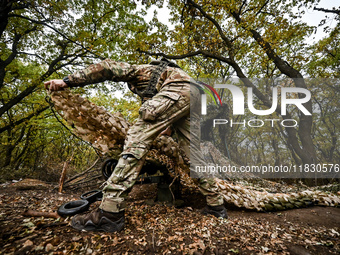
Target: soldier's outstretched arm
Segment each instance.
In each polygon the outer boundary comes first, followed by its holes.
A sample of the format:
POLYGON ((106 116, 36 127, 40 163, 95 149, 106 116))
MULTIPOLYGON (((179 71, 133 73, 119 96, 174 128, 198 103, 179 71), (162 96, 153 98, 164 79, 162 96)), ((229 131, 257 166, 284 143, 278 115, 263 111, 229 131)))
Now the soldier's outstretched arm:
POLYGON ((82 87, 86 85, 93 84, 101 82, 108 80, 117 81, 128 81, 134 78, 136 71, 134 66, 124 62, 120 62, 109 59, 107 59, 95 64, 93 64, 84 69, 77 71, 61 80, 51 80, 44 83, 46 89, 48 89, 51 91, 56 91, 61 90, 67 87, 82 87))
POLYGON ((95 64, 93 64, 84 69, 76 71, 76 72, 68 76, 63 79, 69 87, 81 87, 86 85, 93 84, 101 82, 108 80, 119 82, 120 81, 128 81, 132 79, 135 75, 135 70, 134 66, 124 62, 120 62, 109 59, 107 59, 95 64))

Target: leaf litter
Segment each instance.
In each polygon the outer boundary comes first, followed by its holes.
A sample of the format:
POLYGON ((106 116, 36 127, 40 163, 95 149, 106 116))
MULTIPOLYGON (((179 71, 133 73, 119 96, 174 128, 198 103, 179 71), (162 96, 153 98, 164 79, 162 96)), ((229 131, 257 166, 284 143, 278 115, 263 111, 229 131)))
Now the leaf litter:
MULTIPOLYGON (((64 193, 60 194, 52 190, 18 190, 8 187, 0 189, 0 219, 1 229, 0 254, 196 254, 333 254, 339 254, 340 208, 314 207, 269 213, 260 213, 252 211, 245 211, 233 208, 228 208, 229 220, 201 215, 200 210, 204 205, 202 197, 198 194, 186 194, 185 207, 179 208, 159 203, 150 203, 146 201, 155 198, 155 186, 149 185, 136 185, 130 195, 126 212, 126 226, 121 233, 80 232, 72 229, 70 225, 71 217, 63 218, 30 217, 21 215, 29 209, 44 212, 55 212, 61 204, 71 200, 79 199, 80 193, 64 193)), ((92 207, 99 206, 97 201, 92 207)))

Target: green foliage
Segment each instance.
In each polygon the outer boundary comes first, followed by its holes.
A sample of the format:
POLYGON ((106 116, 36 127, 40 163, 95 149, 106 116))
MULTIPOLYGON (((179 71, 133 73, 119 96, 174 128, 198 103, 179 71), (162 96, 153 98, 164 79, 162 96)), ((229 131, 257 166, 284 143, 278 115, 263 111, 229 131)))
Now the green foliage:
MULTIPOLYGON (((34 2, 26 1, 9 1, 6 9, 1 10, 3 15, 8 17, 7 23, 3 19, 0 34, 0 120, 0 167, 14 169, 18 173, 22 173, 24 169, 31 169, 25 172, 36 176, 40 171, 46 179, 55 167, 60 170, 64 161, 73 153, 75 154, 71 168, 81 170, 90 163, 96 155, 92 149, 69 133, 56 119, 48 107, 42 82, 48 79, 61 78, 72 71, 109 57, 121 60, 128 60, 129 53, 122 50, 130 39, 136 37, 140 30, 145 30, 147 26, 142 16, 146 12, 137 9, 137 5, 133 2, 124 0, 118 1, 98 1, 94 0, 80 1, 57 1, 42 0, 34 2)), ((116 106, 112 110, 120 110, 132 120, 136 117, 134 102, 130 96, 125 99, 116 99, 116 103, 123 104, 120 108, 116 106)), ((96 86, 97 92, 103 94, 122 90, 122 85, 111 86, 104 83, 96 86)), ((94 86, 89 86, 76 91, 91 96, 94 86)), ((103 104, 107 103, 112 99, 103 99, 103 104)))
MULTIPOLYGON (((174 27, 167 32, 170 36, 171 45, 161 32, 158 36, 167 43, 146 45, 141 50, 156 55, 163 52, 170 58, 182 59, 180 64, 195 78, 207 78, 220 77, 219 82, 226 82, 230 77, 237 76, 245 81, 245 86, 257 88, 255 109, 265 109, 271 106, 271 85, 265 86, 259 86, 249 79, 268 78, 274 80, 285 76, 302 78, 309 75, 316 77, 338 77, 339 66, 338 47, 339 43, 338 26, 334 30, 326 29, 329 36, 312 46, 305 43, 316 29, 300 20, 305 12, 313 9, 320 1, 296 1, 263 0, 249 1, 185 1, 173 0, 168 3, 172 16, 171 20, 174 27)), ((300 162, 311 163, 310 158, 314 162, 321 162, 330 160, 330 155, 325 157, 327 151, 333 153, 332 162, 339 159, 338 143, 337 138, 333 139, 338 113, 334 111, 339 105, 326 94, 318 92, 324 91, 326 85, 321 85, 316 89, 308 84, 304 80, 291 85, 310 89, 314 93, 313 102, 305 106, 312 111, 312 104, 316 113, 311 117, 301 117, 294 108, 289 110, 290 118, 298 120, 299 126, 293 130, 286 129, 276 125, 270 131, 264 128, 237 128, 237 132, 230 128, 227 135, 227 141, 232 152, 237 153, 232 158, 242 163, 247 163, 271 162, 274 157, 277 163, 300 162), (317 134, 318 126, 328 130, 324 137, 317 134), (320 144, 319 140, 329 137, 325 142, 320 144), (322 117, 324 111, 329 117, 322 117), (319 108, 323 109, 321 116, 319 108)), ((215 144, 224 151, 224 130, 215 131, 215 144)), ((328 87, 330 94, 338 93, 338 85, 334 84, 328 87)), ((282 119, 278 111, 274 115, 266 117, 282 119)), ((231 97, 225 96, 223 101, 231 107, 229 103, 231 97)), ((248 114, 245 118, 258 118, 248 114)), ((236 117, 229 114, 227 117, 236 117)))
POLYGON ((340 78, 340 23, 338 23, 336 27, 330 32, 328 36, 324 38, 311 47, 311 58, 309 61, 307 70, 310 75, 314 77, 335 78, 340 78))

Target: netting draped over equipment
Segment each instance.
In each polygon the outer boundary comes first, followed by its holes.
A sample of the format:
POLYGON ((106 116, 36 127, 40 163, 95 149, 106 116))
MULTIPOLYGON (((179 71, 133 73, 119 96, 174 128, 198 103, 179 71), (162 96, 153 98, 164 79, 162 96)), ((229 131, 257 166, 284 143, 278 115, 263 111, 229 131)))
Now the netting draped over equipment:
MULTIPOLYGON (((68 90, 50 93, 51 98, 56 110, 72 129, 75 134, 91 144, 98 150, 100 154, 117 159, 122 151, 125 138, 130 125, 120 113, 110 113, 103 108, 92 103, 88 100, 68 90)), ((340 200, 338 195, 333 194, 322 191, 309 189, 309 190, 289 192, 285 193, 271 193, 270 187, 280 184, 261 179, 257 181, 258 187, 249 185, 246 181, 242 180, 230 182, 216 178, 220 191, 224 198, 225 202, 249 209, 254 209, 261 211, 280 210, 294 208, 303 207, 311 203, 318 203, 319 205, 334 206, 339 206, 340 200)), ((179 176, 182 184, 188 187, 197 188, 197 183, 193 179, 189 177, 189 160, 184 152, 172 138, 161 134, 154 142, 152 147, 147 156, 150 160, 154 160, 167 167, 172 177, 179 176)), ((214 157, 223 157, 213 145, 208 143, 204 145, 209 149, 201 151, 215 151, 214 157)))

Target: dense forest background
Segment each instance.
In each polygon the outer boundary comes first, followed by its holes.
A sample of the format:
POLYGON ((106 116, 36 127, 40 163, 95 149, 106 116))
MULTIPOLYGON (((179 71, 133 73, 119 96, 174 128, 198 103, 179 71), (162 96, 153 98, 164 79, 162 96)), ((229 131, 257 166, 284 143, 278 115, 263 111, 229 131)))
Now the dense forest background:
MULTIPOLYGON (((271 117, 277 119, 295 118, 298 122, 298 128, 285 128, 277 124, 272 128, 266 125, 261 128, 251 128, 240 126, 229 128, 225 125, 204 136, 239 164, 340 163, 339 138, 340 114, 339 103, 340 50, 340 8, 334 4, 334 8, 325 8, 316 0, 298 1, 294 0, 214 1, 197 0, 143 1, 118 0, 114 1, 99 0, 19 1, 3 0, 0 6, 0 174, 0 181, 25 177, 33 177, 51 181, 57 180, 64 162, 73 155, 70 168, 75 171, 81 171, 91 165, 97 156, 92 147, 72 135, 55 116, 46 98, 47 94, 43 87, 43 81, 55 78, 62 78, 71 72, 103 59, 108 58, 139 64, 164 56, 174 60, 194 78, 208 80, 211 84, 224 82, 233 77, 241 78, 244 83, 240 85, 245 92, 247 87, 252 87, 255 95, 254 101, 257 109, 265 109, 271 106, 272 87, 274 80, 282 78, 298 78, 290 86, 306 88, 312 92, 312 100, 304 106, 315 113, 311 116, 300 115, 294 108, 284 117, 278 109, 271 117), (301 19, 305 12, 323 14, 324 18, 318 26, 310 26, 301 19), (170 21, 166 24, 157 14, 155 6, 170 9, 170 21), (320 29, 324 32, 323 38, 312 39, 320 29), (307 78, 319 78, 319 83, 309 83, 307 78), (257 78, 266 79, 266 83, 254 83, 257 78)), ((139 100, 119 83, 108 82, 74 90, 111 111, 119 111, 132 122, 138 114, 139 100)), ((209 116, 226 119, 232 118, 232 106, 231 95, 225 91, 218 91, 225 105, 223 110, 209 116)), ((212 113, 215 107, 211 104, 209 109, 212 113)))

